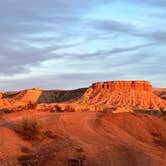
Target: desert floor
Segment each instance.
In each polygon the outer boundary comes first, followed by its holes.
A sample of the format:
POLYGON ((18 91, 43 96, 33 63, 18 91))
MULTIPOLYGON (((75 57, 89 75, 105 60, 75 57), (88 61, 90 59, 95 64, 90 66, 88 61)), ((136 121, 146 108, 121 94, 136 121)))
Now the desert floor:
POLYGON ((61 166, 65 165, 78 166, 162 166, 166 165, 166 122, 158 118, 143 114, 127 113, 111 114, 105 115, 104 113, 88 112, 76 112, 54 113, 47 112, 23 111, 4 115, 0 117, 0 166, 15 166, 19 165, 46 166, 61 166), (23 140, 11 127, 24 116, 36 116, 42 125, 42 133, 38 140, 30 141, 23 140))

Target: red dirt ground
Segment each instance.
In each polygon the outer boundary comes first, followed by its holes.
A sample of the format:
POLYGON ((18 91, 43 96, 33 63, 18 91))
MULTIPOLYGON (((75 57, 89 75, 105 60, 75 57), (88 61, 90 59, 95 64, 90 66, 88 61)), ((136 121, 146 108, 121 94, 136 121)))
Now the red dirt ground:
POLYGON ((1 116, 0 121, 0 166, 30 165, 31 166, 75 166, 73 165, 80 166, 162 166, 166 165, 166 123, 165 121, 153 116, 135 113, 119 113, 115 114, 107 113, 85 112, 58 113, 40 112, 30 111, 28 112, 24 111, 1 116), (28 114, 36 116, 41 122, 43 127, 41 132, 43 133, 38 141, 28 142, 30 141, 25 141, 17 134, 12 129, 13 123, 19 120, 23 116, 28 115, 28 114), (27 151, 22 149, 30 149, 27 151))

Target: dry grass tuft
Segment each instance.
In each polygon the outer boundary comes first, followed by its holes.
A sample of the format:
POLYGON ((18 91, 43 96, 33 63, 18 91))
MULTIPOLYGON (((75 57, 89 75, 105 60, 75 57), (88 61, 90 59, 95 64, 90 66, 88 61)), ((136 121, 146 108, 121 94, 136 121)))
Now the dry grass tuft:
POLYGON ((25 117, 24 117, 16 124, 14 130, 15 128, 15 131, 19 134, 26 140, 33 140, 38 139, 38 137, 41 132, 41 124, 39 120, 34 116, 27 116, 25 117))

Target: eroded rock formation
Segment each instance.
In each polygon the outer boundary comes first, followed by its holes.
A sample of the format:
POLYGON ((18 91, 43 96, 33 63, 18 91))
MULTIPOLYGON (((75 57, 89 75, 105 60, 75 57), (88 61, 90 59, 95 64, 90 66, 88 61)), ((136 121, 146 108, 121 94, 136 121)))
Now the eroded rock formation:
POLYGON ((107 82, 99 82, 92 84, 92 88, 95 90, 100 90, 104 89, 105 90, 112 90, 110 91, 119 90, 131 90, 146 91, 152 91, 152 86, 149 81, 111 81, 107 82))
POLYGON ((152 86, 149 81, 110 81, 108 82, 101 82, 95 83, 87 89, 87 88, 72 90, 45 90, 37 88, 14 92, 5 92, 0 98, 0 109, 8 108, 13 109, 19 108, 19 110, 25 107, 28 108, 33 104, 36 106, 36 104, 40 104, 45 103, 45 104, 58 103, 65 103, 74 104, 74 107, 78 109, 80 108, 86 110, 90 110, 94 111, 100 110, 104 110, 108 108, 119 108, 123 107, 131 109, 152 110, 157 110, 166 111, 166 101, 161 98, 154 93, 154 89, 152 89, 152 86))
POLYGON ((152 85, 151 85, 149 81, 112 81, 108 82, 102 82, 94 83, 77 102, 80 104, 90 106, 88 107, 93 107, 94 110, 101 110, 109 108, 126 107, 130 108, 131 109, 152 110, 166 110, 166 101, 162 99, 153 93, 152 85))
POLYGON ((29 107, 29 104, 33 104, 50 103, 56 103, 56 102, 60 103, 67 102, 80 98, 87 89, 85 88, 73 90, 44 90, 40 88, 32 88, 34 89, 29 89, 20 91, 12 92, 5 92, 1 97, 1 92, 0 95, 0 109, 8 108, 12 109, 17 110, 17 108, 21 108, 21 109, 25 107, 29 107))

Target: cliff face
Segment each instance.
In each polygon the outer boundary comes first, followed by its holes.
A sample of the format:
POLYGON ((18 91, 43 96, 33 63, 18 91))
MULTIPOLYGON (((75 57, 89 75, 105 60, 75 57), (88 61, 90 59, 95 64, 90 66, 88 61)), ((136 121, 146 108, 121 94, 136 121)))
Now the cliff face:
POLYGON ((162 99, 153 93, 152 85, 147 81, 111 81, 109 82, 100 82, 92 84, 92 85, 77 102, 80 104, 90 106, 88 107, 93 107, 94 109, 98 108, 102 110, 102 108, 123 107, 127 107, 132 109, 153 110, 166 110, 166 101, 162 99))
POLYGON ((3 97, 3 93, 1 91, 0 93, 0 99, 4 98, 3 97))
POLYGON ((147 91, 151 92, 152 90, 152 86, 149 81, 110 81, 108 82, 100 82, 92 84, 93 91, 94 90, 112 90, 110 91, 119 90, 134 90, 143 91, 147 91))

